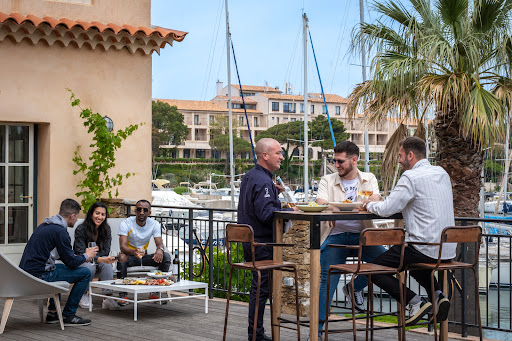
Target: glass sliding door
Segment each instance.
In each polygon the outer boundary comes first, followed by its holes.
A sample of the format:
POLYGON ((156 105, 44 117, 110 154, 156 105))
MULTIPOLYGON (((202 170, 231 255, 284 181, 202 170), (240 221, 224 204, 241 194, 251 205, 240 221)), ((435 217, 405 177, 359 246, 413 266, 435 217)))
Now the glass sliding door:
POLYGON ((33 196, 34 130, 33 125, 27 124, 0 124, 0 245, 10 245, 23 244, 27 242, 33 228, 33 196))

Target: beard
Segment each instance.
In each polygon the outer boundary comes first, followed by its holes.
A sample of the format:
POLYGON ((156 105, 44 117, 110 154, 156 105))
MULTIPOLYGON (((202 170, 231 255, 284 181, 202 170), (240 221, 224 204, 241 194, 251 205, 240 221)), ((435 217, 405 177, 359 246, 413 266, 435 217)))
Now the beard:
POLYGON ((351 162, 350 165, 348 168, 342 169, 338 169, 338 173, 341 178, 345 177, 345 176, 351 172, 352 172, 354 166, 353 166, 351 162))

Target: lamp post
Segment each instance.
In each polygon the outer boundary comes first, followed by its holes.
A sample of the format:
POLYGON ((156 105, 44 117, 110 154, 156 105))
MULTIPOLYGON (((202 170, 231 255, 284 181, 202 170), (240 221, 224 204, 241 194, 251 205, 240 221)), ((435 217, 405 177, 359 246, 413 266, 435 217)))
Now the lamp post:
POLYGON ((105 115, 104 117, 105 123, 106 121, 106 126, 109 131, 112 132, 114 128, 113 120, 109 117, 105 115))

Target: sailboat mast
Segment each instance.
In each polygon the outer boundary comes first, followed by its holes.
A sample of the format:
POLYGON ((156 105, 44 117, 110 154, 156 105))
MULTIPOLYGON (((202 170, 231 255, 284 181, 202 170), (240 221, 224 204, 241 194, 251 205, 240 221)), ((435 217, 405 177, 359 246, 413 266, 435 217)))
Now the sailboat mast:
MULTIPOLYGON (((369 172, 369 165, 370 161, 369 156, 369 137, 368 126, 366 126, 364 137, 365 149, 365 172, 369 172)), ((362 74, 363 82, 367 81, 366 80, 366 53, 363 42, 362 44, 361 42, 361 48, 362 70, 362 74)), ((364 15, 363 0, 359 0, 360 8, 360 23, 363 24, 364 22, 364 15)))
POLYGON ((309 190, 308 177, 308 160, 309 156, 308 139, 308 106, 307 73, 307 39, 308 19, 305 13, 303 15, 303 27, 304 57, 304 154, 304 198, 305 202, 309 202, 308 194, 309 190))
POLYGON ((232 117, 231 80, 230 57, 230 36, 229 21, 228 0, 225 0, 226 27, 226 40, 227 62, 227 78, 228 88, 228 101, 229 139, 229 147, 230 169, 231 195, 231 209, 235 209, 234 198, 234 166, 233 143, 233 128, 232 117))

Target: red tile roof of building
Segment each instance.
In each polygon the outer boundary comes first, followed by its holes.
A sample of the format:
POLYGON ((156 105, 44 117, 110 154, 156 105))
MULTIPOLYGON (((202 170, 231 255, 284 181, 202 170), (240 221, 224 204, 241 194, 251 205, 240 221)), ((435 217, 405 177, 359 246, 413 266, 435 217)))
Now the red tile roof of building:
MULTIPOLYGON (((274 88, 270 86, 260 86, 246 85, 242 85, 242 91, 251 91, 264 92, 281 93, 281 92, 278 88, 274 88)), ((240 85, 236 84, 232 84, 232 87, 235 87, 236 89, 240 89, 240 85)))
MULTIPOLYGON (((187 100, 165 99, 153 99, 156 101, 167 103, 172 106, 176 106, 179 110, 198 111, 221 112, 228 112, 228 108, 220 105, 212 101, 205 101, 187 100)), ((242 109, 232 109, 232 112, 238 113, 242 113, 245 111, 242 109)), ((260 111, 252 109, 248 109, 247 112, 250 113, 261 113, 260 111)))
POLYGON ((125 31, 134 36, 137 33, 142 33, 148 37, 156 34, 163 38, 167 38, 171 37, 178 42, 183 40, 187 34, 186 32, 153 26, 149 27, 134 27, 126 24, 121 26, 112 23, 106 24, 100 23, 95 21, 91 22, 87 22, 79 20, 72 20, 65 18, 58 19, 47 16, 43 18, 40 18, 34 15, 29 15, 25 16, 18 13, 7 14, 0 11, 0 23, 3 23, 9 20, 15 21, 18 25, 28 22, 37 27, 43 24, 48 24, 52 29, 59 25, 62 25, 69 29, 76 27, 79 27, 86 31, 92 28, 95 28, 102 32, 109 30, 117 34, 121 31, 125 31))
MULTIPOLYGON (((304 99, 302 95, 273 94, 266 93, 262 95, 270 99, 290 100, 294 101, 298 101, 302 102, 304 99)), ((332 94, 326 94, 326 103, 339 103, 344 104, 348 103, 348 99, 346 99, 338 95, 332 94)), ((323 103, 323 99, 321 94, 314 93, 310 93, 308 99, 309 102, 319 103, 323 103)))

